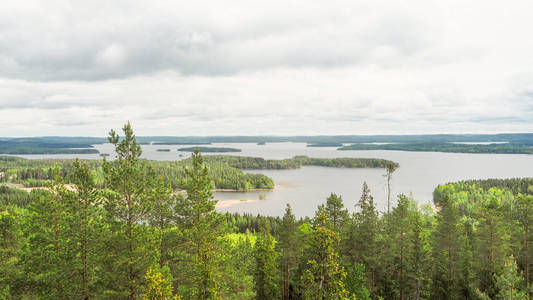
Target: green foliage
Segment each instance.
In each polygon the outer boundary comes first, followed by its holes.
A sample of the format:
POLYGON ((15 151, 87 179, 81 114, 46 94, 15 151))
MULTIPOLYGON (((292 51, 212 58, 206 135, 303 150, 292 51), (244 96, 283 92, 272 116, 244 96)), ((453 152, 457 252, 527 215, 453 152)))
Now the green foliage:
POLYGON ((22 268, 20 264, 20 259, 21 249, 24 245, 23 236, 19 226, 23 218, 22 218, 20 210, 14 207, 9 207, 3 210, 0 206, 0 299, 10 299, 12 292, 17 293, 21 287, 19 283, 25 276, 22 268))
POLYGON ((345 225, 347 221, 348 217, 348 211, 344 207, 342 200, 342 197, 332 193, 326 200, 325 212, 328 220, 327 224, 328 223, 331 227, 331 229, 339 233, 345 225))
POLYGON ((302 249, 301 242, 298 238, 298 225, 295 217, 289 204, 287 205, 284 216, 283 216, 279 231, 279 243, 276 245, 279 253, 279 265, 281 278, 282 299, 289 299, 293 298, 291 292, 297 284, 298 279, 295 275, 295 270, 298 264, 297 263, 302 255, 301 251, 302 249))
POLYGON ((74 170, 72 176, 75 188, 72 192, 74 199, 72 209, 69 213, 72 222, 71 226, 78 229, 73 232, 72 240, 78 245, 76 252, 76 257, 75 264, 76 268, 81 275, 79 279, 81 288, 81 295, 83 299, 87 299, 92 296, 90 291, 94 289, 97 285, 98 256, 95 252, 94 249, 98 243, 104 221, 97 207, 100 203, 100 194, 96 187, 94 177, 88 165, 76 159, 74 170))
POLYGON ((345 281, 346 288, 350 293, 354 295, 356 299, 363 300, 371 300, 370 293, 367 288, 366 277, 365 265, 361 263, 357 263, 347 270, 347 275, 345 281))
POLYGON ((0 157, 1 180, 10 185, 0 187, 0 299, 178 299, 177 293, 187 299, 519 299, 527 299, 530 287, 533 193, 532 179, 467 181, 442 185, 435 189, 435 211, 418 207, 415 201, 401 194, 390 213, 379 213, 366 183, 353 215, 347 213, 340 195, 332 193, 319 208, 314 219, 296 219, 289 205, 282 218, 216 212, 211 189, 226 185, 246 188, 269 183, 237 168, 289 168, 312 164, 351 167, 373 164, 356 160, 328 160, 299 157, 286 160, 268 160, 222 156, 202 157, 197 150, 191 158, 181 162, 151 162, 140 159, 140 147, 128 123, 121 138, 112 130, 110 139, 117 149, 118 159, 111 161, 38 160, 32 161, 9 157, 0 157), (15 181, 44 186, 29 193, 13 189, 15 181), (175 194, 176 187, 186 190, 175 194))
POLYGON ((120 138, 115 131, 111 130, 109 140, 115 147, 117 159, 111 162, 104 160, 103 166, 105 185, 112 193, 107 193, 105 206, 110 218, 110 222, 114 229, 113 245, 118 253, 111 263, 119 270, 113 286, 117 295, 127 295, 131 299, 135 299, 147 269, 152 263, 154 254, 145 250, 152 246, 153 240, 152 230, 141 223, 147 217, 148 211, 152 208, 151 193, 155 171, 139 158, 141 154, 141 147, 137 142, 129 123, 123 127, 124 137, 120 138))
MULTIPOLYGON (((208 155, 204 160, 209 169, 209 176, 214 183, 214 187, 218 189, 244 190, 257 189, 274 189, 274 183, 272 179, 262 174, 245 173, 241 170, 250 169, 292 169, 307 165, 333 167, 360 168, 382 168, 391 162, 382 159, 358 158, 336 158, 332 159, 320 158, 311 158, 303 156, 298 156, 290 159, 278 160, 266 160, 261 158, 215 155, 208 155)), ((45 185, 46 181, 52 180, 51 170, 56 164, 60 166, 60 173, 68 183, 73 182, 71 177, 74 167, 74 160, 41 160, 11 159, 5 158, 6 163, 0 167, 0 171, 7 172, 0 180, 22 183, 26 186, 39 187, 45 185)), ((150 167, 175 189, 184 189, 186 177, 185 167, 191 166, 191 158, 189 158, 181 161, 141 161, 150 167)), ((85 160, 84 162, 93 170, 97 185, 101 187, 104 185, 104 173, 101 162, 96 160, 85 160)))
MULTIPOLYGON (((28 187, 40 187, 45 185, 47 181, 52 180, 51 170, 56 164, 61 167, 60 174, 65 178, 68 183, 72 183, 72 178, 70 178, 74 168, 74 160, 35 160, 18 159, 14 160, 10 160, 5 164, 0 165, 0 171, 5 170, 6 175, 1 177, 0 181, 8 181, 22 184, 28 187)), ((215 184, 216 189, 248 190, 253 189, 271 189, 275 186, 272 179, 262 174, 245 173, 238 169, 227 164, 213 160, 208 160, 207 163, 210 171, 209 175, 215 184)), ((184 168, 191 165, 191 159, 180 161, 166 162, 158 161, 143 161, 154 169, 156 173, 163 177, 164 181, 171 184, 174 189, 184 189, 187 175, 184 168)), ((104 182, 104 174, 101 161, 93 160, 84 160, 82 162, 87 164, 93 171, 98 186, 103 188, 104 182)))
POLYGON ((255 232, 259 232, 261 228, 261 223, 263 218, 267 218, 270 225, 271 234, 275 235, 279 234, 282 226, 282 221, 280 217, 268 216, 253 215, 246 213, 241 214, 237 213, 225 213, 226 220, 226 224, 235 231, 239 233, 255 232))
POLYGON ((13 188, 7 187, 9 186, 0 185, 0 207, 6 207, 12 205, 22 207, 27 207, 31 202, 32 196, 27 192, 19 189, 13 188))
POLYGON ((498 299, 527 299, 525 290, 523 288, 523 277, 518 272, 518 268, 513 256, 511 256, 506 259, 501 273, 496 279, 496 286, 499 291, 495 298, 498 299))
POLYGON ((143 295, 143 300, 177 300, 182 298, 173 294, 172 276, 168 267, 166 266, 160 269, 159 265, 154 265, 147 270, 146 276, 146 284, 145 291, 143 295))
POLYGON ((157 231, 157 235, 159 254, 159 265, 165 265, 170 258, 170 238, 173 230, 172 226, 174 222, 174 209, 178 202, 182 200, 182 194, 174 195, 172 188, 168 183, 166 185, 162 177, 158 177, 153 186, 150 195, 151 210, 148 212, 147 217, 148 223, 157 231))
POLYGON ((460 219, 458 210, 455 204, 451 199, 445 198, 442 202, 439 213, 436 217, 436 224, 433 239, 433 251, 432 255, 435 262, 432 290, 432 295, 437 299, 450 299, 457 297, 457 293, 459 289, 459 282, 461 265, 456 254, 461 252, 461 241, 464 237, 460 229, 460 219))
POLYGON ((255 268, 255 259, 253 253, 253 249, 258 235, 247 232, 248 233, 236 233, 226 234, 222 240, 222 263, 220 264, 221 272, 225 276, 220 280, 221 288, 220 295, 222 299, 252 299, 256 296, 253 289, 255 285, 253 279, 254 275, 253 271, 255 268))
POLYGON ((24 140, 21 139, 17 140, 12 140, 4 141, 0 140, 0 154, 20 155, 25 154, 96 154, 100 152, 95 149, 70 149, 73 148, 93 148, 92 144, 82 143, 52 142, 41 140, 24 140))
POLYGON ((208 175, 208 168, 204 163, 203 158, 197 149, 192 156, 192 166, 186 169, 188 177, 186 184, 186 188, 187 196, 181 199, 181 203, 178 203, 177 207, 185 237, 186 238, 184 246, 187 256, 191 261, 192 267, 189 281, 190 279, 196 288, 192 295, 199 299, 218 299, 219 285, 216 279, 216 268, 219 258, 217 255, 219 252, 219 238, 223 233, 223 218, 215 210, 216 201, 211 199, 212 195, 211 190, 212 186, 212 182, 208 175))
POLYGON ((268 221, 264 220, 261 232, 260 232, 254 247, 255 268, 254 275, 254 290, 256 299, 280 299, 279 278, 279 270, 277 264, 277 253, 275 247, 275 241, 270 232, 268 221))
MULTIPOLYGON (((362 264, 366 277, 366 288, 371 294, 375 294, 378 263, 378 245, 380 226, 378 213, 375 206, 374 201, 367 184, 364 182, 361 196, 357 204, 358 212, 352 215, 347 231, 344 233, 343 246, 343 259, 347 266, 349 282, 354 282, 358 273, 362 268, 357 265, 362 264)), ((357 285, 351 284, 346 286, 351 293, 358 293, 357 285)))
POLYGON ((296 156, 290 159, 274 160, 269 160, 261 158, 238 156, 232 156, 215 155, 206 157, 206 162, 209 163, 213 162, 226 163, 230 166, 235 168, 242 169, 258 170, 263 169, 296 169, 305 166, 318 166, 342 168, 385 168, 387 164, 391 164, 398 165, 395 163, 384 159, 366 158, 312 158, 305 156, 296 156))
POLYGON ((528 145, 514 144, 492 144, 488 145, 468 144, 440 143, 394 143, 390 144, 354 144, 338 148, 338 150, 398 150, 403 151, 442 152, 465 153, 486 153, 509 154, 533 154, 533 148, 528 145))
POLYGON ((307 299, 349 299, 349 294, 344 285, 344 280, 346 277, 346 273, 344 269, 340 264, 339 253, 339 248, 340 238, 339 234, 329 228, 326 212, 323 208, 319 208, 315 217, 313 230, 309 242, 310 259, 307 262, 307 267, 305 272, 302 276, 302 280, 306 288, 303 296, 307 299))

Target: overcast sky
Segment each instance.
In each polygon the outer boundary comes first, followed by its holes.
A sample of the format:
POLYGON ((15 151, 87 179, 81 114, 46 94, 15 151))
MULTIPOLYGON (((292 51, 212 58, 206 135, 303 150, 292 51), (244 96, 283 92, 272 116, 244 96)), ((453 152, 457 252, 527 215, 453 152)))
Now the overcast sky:
POLYGON ((324 1, 257 0, 205 1, 108 1, 3 0, 0 12, 0 136, 39 136, 43 135, 104 136, 112 128, 118 129, 129 119, 138 135, 266 135, 454 133, 533 132, 533 4, 531 0, 517 1, 412 0, 324 1))

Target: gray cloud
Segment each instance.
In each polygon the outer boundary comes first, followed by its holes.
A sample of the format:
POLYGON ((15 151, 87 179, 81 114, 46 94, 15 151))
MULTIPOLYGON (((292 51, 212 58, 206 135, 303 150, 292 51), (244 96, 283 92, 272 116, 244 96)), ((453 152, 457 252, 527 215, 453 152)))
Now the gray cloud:
MULTIPOLYGON (((231 6, 223 2, 201 1, 194 4, 175 2, 167 7, 141 1, 122 2, 96 1, 89 3, 81 1, 59 1, 43 7, 35 1, 28 1, 27 7, 9 6, 0 13, 3 24, 0 34, 0 76, 33 80, 103 80, 171 70, 183 74, 220 75, 282 67, 306 67, 331 68, 363 63, 390 64, 393 57, 412 57, 427 47, 433 34, 418 16, 406 14, 407 10, 401 6, 392 6, 387 10, 362 9, 364 5, 343 1, 330 2, 327 8, 300 1, 275 1, 261 8, 256 1, 238 1, 231 6)), ((395 64, 403 62, 397 59, 395 64)))
POLYGON ((53 1, 44 6, 37 0, 23 1, 7 0, 0 12, 0 136, 35 135, 105 135, 110 128, 120 128, 124 122, 131 119, 139 134, 151 135, 278 134, 344 134, 531 131, 533 119, 533 41, 525 38, 533 24, 528 12, 530 3, 524 0, 504 5, 478 0, 467 2, 456 0, 444 2, 434 0, 392 1, 330 1, 326 3, 303 1, 259 1, 239 0, 229 3, 201 0, 196 2, 96 1, 53 1))

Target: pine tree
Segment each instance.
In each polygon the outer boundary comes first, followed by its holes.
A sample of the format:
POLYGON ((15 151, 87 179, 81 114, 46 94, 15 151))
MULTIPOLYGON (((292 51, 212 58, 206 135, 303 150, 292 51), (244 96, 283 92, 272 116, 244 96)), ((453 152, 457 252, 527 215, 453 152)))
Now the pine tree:
POLYGON ((26 276, 23 272, 19 263, 20 257, 20 252, 24 242, 19 227, 20 227, 21 217, 16 208, 10 207, 0 208, 0 299, 11 299, 12 294, 15 295, 19 288, 23 278, 26 276))
POLYGON ((72 212, 73 220, 78 222, 77 226, 78 230, 75 231, 75 241, 79 246, 77 258, 79 257, 81 273, 81 299, 89 299, 90 295, 91 286, 97 277, 94 270, 95 266, 95 262, 91 258, 96 254, 92 247, 98 234, 97 224, 99 217, 95 216, 94 207, 97 203, 98 197, 98 193, 91 171, 86 163, 82 163, 76 158, 72 175, 75 186, 75 199, 72 212))
POLYGON ((412 227, 411 233, 409 237, 409 257, 410 259, 408 267, 409 274, 408 279, 412 288, 412 292, 409 297, 417 300, 430 298, 429 284, 431 280, 430 276, 431 256, 431 249, 429 236, 431 223, 426 220, 427 216, 424 216, 421 212, 417 210, 412 217, 411 225, 412 227))
POLYGON ((366 182, 363 182, 362 194, 357 204, 358 212, 352 216, 353 229, 349 231, 346 240, 346 252, 349 257, 347 259, 349 266, 354 266, 359 262, 363 263, 368 274, 367 279, 368 289, 372 295, 374 295, 376 282, 376 269, 379 259, 378 243, 379 227, 379 216, 375 206, 373 198, 366 182))
POLYGON ((497 299, 507 300, 511 300, 526 299, 526 292, 522 289, 523 277, 518 272, 518 268, 515 260, 512 255, 507 258, 504 264, 501 274, 497 277, 496 282, 496 286, 498 290, 497 299))
POLYGON ((524 267, 524 282, 525 280, 527 298, 529 299, 531 295, 530 287, 531 277, 530 273, 533 262, 531 255, 533 248, 532 244, 533 240, 532 236, 533 232, 533 195, 524 195, 520 194, 517 199, 518 224, 521 228, 522 242, 520 243, 521 257, 519 257, 524 267))
POLYGON ((307 263, 307 269, 302 276, 302 280, 305 288, 305 299, 318 299, 322 300, 329 299, 349 299, 349 294, 344 285, 344 280, 346 276, 346 272, 340 264, 339 254, 340 238, 339 234, 330 229, 325 209, 320 208, 316 216, 314 222, 313 230, 309 242, 310 258, 307 263))
POLYGON ((505 207, 502 204, 500 199, 489 194, 480 204, 477 209, 477 219, 479 223, 475 232, 475 242, 476 253, 475 260, 477 261, 478 277, 480 280, 479 286, 480 290, 491 298, 495 297, 497 290, 495 286, 495 282, 499 268, 503 266, 506 259, 510 252, 510 246, 509 241, 510 237, 507 224, 504 220, 504 211, 505 207))
POLYGON ((279 243, 277 244, 278 248, 282 277, 282 295, 284 300, 290 299, 290 288, 293 283, 293 269, 297 266, 297 262, 299 257, 299 242, 297 238, 297 225, 295 217, 292 212, 290 205, 288 203, 282 221, 279 234, 279 243))
POLYGON ((219 251, 218 246, 218 239, 223 233, 223 218, 215 210, 216 200, 212 200, 212 194, 211 189, 213 184, 210 178, 208 169, 205 164, 202 156, 197 148, 192 155, 192 166, 186 168, 187 180, 185 185, 187 197, 186 195, 177 206, 181 226, 183 226, 185 239, 184 243, 187 259, 192 263, 187 267, 191 269, 192 273, 189 279, 195 286, 195 297, 199 299, 218 299, 218 287, 215 274, 219 251))
POLYGON ((114 263, 120 271, 121 279, 114 279, 121 281, 114 284, 117 288, 123 287, 119 294, 126 294, 130 300, 137 299, 138 290, 148 266, 152 263, 154 253, 147 250, 151 248, 151 236, 148 232, 146 227, 140 224, 145 221, 152 206, 150 194, 154 176, 154 172, 144 161, 140 160, 141 148, 135 137, 129 121, 123 128, 124 135, 122 139, 114 130, 111 130, 109 140, 115 147, 117 159, 111 162, 104 159, 103 167, 106 187, 113 192, 108 194, 106 206, 110 216, 110 221, 114 228, 117 255, 114 263))
POLYGON ((255 298, 259 300, 262 299, 280 299, 279 276, 277 265, 277 253, 275 249, 275 241, 270 232, 270 226, 268 220, 264 219, 261 228, 261 230, 257 238, 254 249, 255 266, 254 275, 254 289, 256 294, 255 298))
POLYGON ((157 265, 150 267, 147 271, 146 276, 146 281, 145 292, 143 296, 143 300, 178 300, 182 298, 174 294, 173 291, 172 280, 172 276, 168 267, 166 266, 161 268, 157 265))
POLYGON ((459 224, 459 215, 457 207, 449 197, 443 197, 439 203, 438 212, 436 219, 436 225, 433 235, 433 251, 432 255, 434 264, 432 288, 431 298, 436 299, 452 299, 456 298, 460 266, 458 260, 457 253, 459 253, 461 248, 461 234, 459 224))
POLYGON ((464 299, 468 299, 475 298, 475 295, 479 293, 476 290, 475 276, 473 268, 474 263, 473 258, 473 230, 472 221, 468 218, 462 218, 458 226, 461 233, 459 243, 459 251, 457 255, 458 256, 459 276, 457 283, 457 292, 460 297, 464 299))
POLYGON ((387 213, 390 213, 390 204, 391 188, 391 184, 392 174, 397 170, 399 166, 396 163, 392 162, 387 162, 386 167, 386 174, 384 175, 387 179, 388 194, 387 195, 387 213))
POLYGON ((334 231, 340 232, 342 228, 345 224, 348 218, 348 213, 344 206, 342 201, 342 197, 332 193, 327 199, 325 209, 327 215, 328 221, 328 225, 329 223, 334 231))
POLYGON ((47 190, 43 190, 29 207, 29 218, 25 219, 22 226, 24 234, 28 238, 23 250, 21 259, 27 276, 25 284, 31 289, 30 293, 36 297, 40 295, 45 299, 63 299, 71 297, 76 297, 80 282, 77 277, 69 274, 75 274, 75 245, 69 242, 72 238, 72 220, 70 220, 69 207, 72 203, 72 195, 65 187, 63 178, 59 174, 59 167, 56 166, 53 171, 55 179, 48 183, 47 190))
POLYGON ((359 300, 367 300, 371 299, 370 293, 367 287, 366 278, 367 276, 364 264, 359 263, 355 263, 354 265, 349 266, 347 271, 347 275, 344 281, 347 291, 354 296, 359 300))
POLYGON ((390 216, 390 222, 386 225, 391 226, 389 230, 391 243, 391 252, 394 262, 392 275, 395 280, 396 289, 398 290, 399 299, 401 300, 405 299, 408 292, 408 264, 410 256, 409 250, 409 239, 412 232, 412 202, 404 195, 399 195, 397 205, 393 210, 390 216))
POLYGON ((168 240, 169 230, 173 227, 174 214, 174 209, 177 203, 177 198, 182 198, 181 194, 177 197, 173 195, 173 190, 170 184, 166 184, 160 175, 155 182, 151 192, 152 209, 148 214, 148 220, 150 225, 157 230, 159 257, 159 265, 162 266, 166 265, 169 259, 169 245, 170 241, 168 240))

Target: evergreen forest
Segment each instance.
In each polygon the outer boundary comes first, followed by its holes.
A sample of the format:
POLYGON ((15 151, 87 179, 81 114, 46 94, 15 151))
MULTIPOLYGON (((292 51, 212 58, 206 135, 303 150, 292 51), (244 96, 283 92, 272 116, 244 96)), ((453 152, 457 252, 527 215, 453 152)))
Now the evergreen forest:
POLYGON ((112 129, 108 139, 115 146, 116 159, 98 161, 64 160, 27 160, 5 156, 0 160, 0 207, 0 299, 348 299, 528 299, 532 296, 533 230, 533 179, 528 178, 463 181, 436 186, 434 193, 434 206, 421 206, 407 195, 393 195, 387 212, 379 212, 367 184, 362 185, 360 199, 345 199, 333 192, 317 209, 314 216, 297 219, 288 204, 283 217, 222 213, 216 212, 212 192, 216 188, 247 189, 273 187, 272 179, 260 174, 243 173, 242 169, 296 168, 306 165, 385 168, 389 177, 399 165, 393 162, 373 159, 319 159, 300 157, 278 161, 227 156, 203 156, 197 148, 190 158, 181 162, 157 162, 141 159, 141 147, 129 123, 123 127, 121 135, 112 129), (29 193, 5 182, 38 187, 29 193), (354 207, 351 214, 346 207, 354 207))

